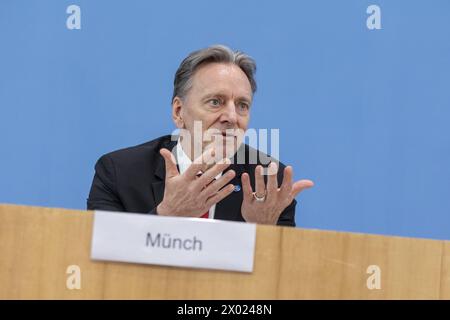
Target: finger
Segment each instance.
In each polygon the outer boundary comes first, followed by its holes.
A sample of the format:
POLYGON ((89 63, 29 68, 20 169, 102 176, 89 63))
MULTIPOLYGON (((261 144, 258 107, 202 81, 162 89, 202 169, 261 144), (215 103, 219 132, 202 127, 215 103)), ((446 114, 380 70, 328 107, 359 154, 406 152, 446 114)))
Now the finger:
POLYGON ((206 164, 206 168, 203 169, 204 172, 214 166, 214 164, 219 160, 221 159, 216 159, 217 152, 216 148, 214 144, 209 144, 211 145, 206 146, 203 154, 201 159, 201 163, 206 164))
POLYGON ((203 171, 202 172, 206 171, 208 164, 205 160, 210 158, 208 157, 212 157, 214 153, 214 149, 207 149, 204 153, 197 158, 196 158, 186 171, 185 174, 188 177, 192 179, 196 177, 199 171, 203 171))
POLYGON ((304 190, 310 188, 314 186, 314 182, 310 180, 300 180, 296 182, 295 182, 292 187, 291 195, 294 197, 299 193, 304 190))
POLYGON ((284 170, 283 179, 283 181, 280 187, 280 192, 284 194, 288 194, 291 192, 292 188, 292 186, 293 170, 291 166, 287 166, 284 170))
POLYGON ((268 197, 271 197, 278 189, 278 182, 277 178, 278 166, 275 162, 271 162, 269 166, 269 174, 267 180, 267 193, 268 197))
POLYGON ((229 170, 217 180, 211 183, 202 191, 201 192, 208 197, 216 193, 224 186, 230 182, 235 176, 235 171, 233 170, 229 170))
POLYGON ((193 163, 200 164, 210 164, 215 160, 216 150, 214 146, 215 145, 208 145, 201 151, 203 151, 201 155, 193 160, 193 163))
POLYGON ((250 176, 247 174, 249 173, 243 173, 241 176, 241 178, 243 194, 244 201, 251 201, 253 192, 250 181, 250 176))
POLYGON ((260 165, 258 165, 255 170, 255 191, 257 195, 261 196, 265 194, 265 189, 266 189, 264 180, 263 171, 263 167, 260 165))
POLYGON ((233 192, 234 188, 234 185, 230 184, 229 184, 214 195, 208 199, 206 203, 208 207, 210 207, 215 204, 219 202, 233 192))
POLYGON ((220 161, 220 162, 216 164, 211 168, 205 171, 197 181, 196 183, 202 188, 208 185, 214 180, 216 176, 230 166, 231 162, 230 159, 226 158, 220 161))
POLYGON ((165 161, 166 173, 166 179, 179 175, 179 172, 177 168, 175 156, 167 149, 163 148, 159 150, 162 157, 163 157, 165 161))

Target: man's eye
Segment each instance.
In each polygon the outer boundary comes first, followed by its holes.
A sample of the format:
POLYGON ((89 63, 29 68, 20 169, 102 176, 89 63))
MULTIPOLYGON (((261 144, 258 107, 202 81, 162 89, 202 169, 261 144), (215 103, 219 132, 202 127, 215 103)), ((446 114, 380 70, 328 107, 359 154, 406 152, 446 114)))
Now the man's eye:
POLYGON ((211 105, 214 106, 219 106, 220 104, 220 100, 218 99, 211 99, 210 102, 211 105))
POLYGON ((240 103, 240 108, 243 110, 248 110, 249 109, 249 105, 246 103, 240 103))

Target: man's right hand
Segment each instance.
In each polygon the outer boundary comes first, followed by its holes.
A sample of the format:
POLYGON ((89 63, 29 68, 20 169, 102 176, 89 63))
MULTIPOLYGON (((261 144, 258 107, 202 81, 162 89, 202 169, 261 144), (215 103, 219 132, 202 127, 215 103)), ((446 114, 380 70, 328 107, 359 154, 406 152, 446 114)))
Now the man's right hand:
POLYGON ((228 183, 234 178, 235 174, 234 170, 229 170, 218 179, 214 180, 217 175, 230 166, 230 160, 226 158, 218 162, 208 169, 208 165, 204 159, 213 155, 214 150, 208 150, 192 163, 188 169, 182 174, 179 173, 174 156, 168 149, 163 148, 159 151, 165 160, 166 172, 164 197, 161 203, 156 208, 158 215, 193 217, 200 217, 214 205, 229 195, 234 190, 234 186, 228 183), (203 172, 202 176, 197 176, 199 171, 203 172))

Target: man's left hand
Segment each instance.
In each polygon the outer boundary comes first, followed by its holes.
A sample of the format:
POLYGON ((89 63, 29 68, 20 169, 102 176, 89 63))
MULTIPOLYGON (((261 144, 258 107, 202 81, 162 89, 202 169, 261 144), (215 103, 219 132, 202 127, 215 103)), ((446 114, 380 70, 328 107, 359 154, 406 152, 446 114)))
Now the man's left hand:
POLYGON ((297 194, 306 189, 315 186, 311 180, 300 180, 292 183, 293 171, 292 166, 287 166, 284 170, 283 181, 279 189, 278 186, 277 175, 278 167, 276 163, 272 162, 269 166, 269 174, 267 180, 267 186, 265 185, 262 166, 258 165, 255 170, 255 192, 253 192, 250 182, 250 178, 247 172, 242 174, 243 200, 241 211, 243 218, 248 222, 275 225, 284 209, 291 204, 297 194))

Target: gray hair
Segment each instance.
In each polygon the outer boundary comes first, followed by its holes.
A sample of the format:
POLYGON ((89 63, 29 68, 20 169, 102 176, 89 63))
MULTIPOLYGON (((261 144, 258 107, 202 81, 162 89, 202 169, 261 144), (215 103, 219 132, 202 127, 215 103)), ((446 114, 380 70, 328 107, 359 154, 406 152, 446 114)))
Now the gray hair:
POLYGON ((250 83, 253 95, 256 91, 256 82, 254 76, 256 69, 256 63, 251 57, 240 51, 232 51, 229 47, 222 45, 215 45, 192 52, 182 61, 175 75, 172 101, 177 96, 183 99, 186 95, 192 85, 192 77, 200 65, 207 63, 231 63, 237 65, 246 75, 250 83))

